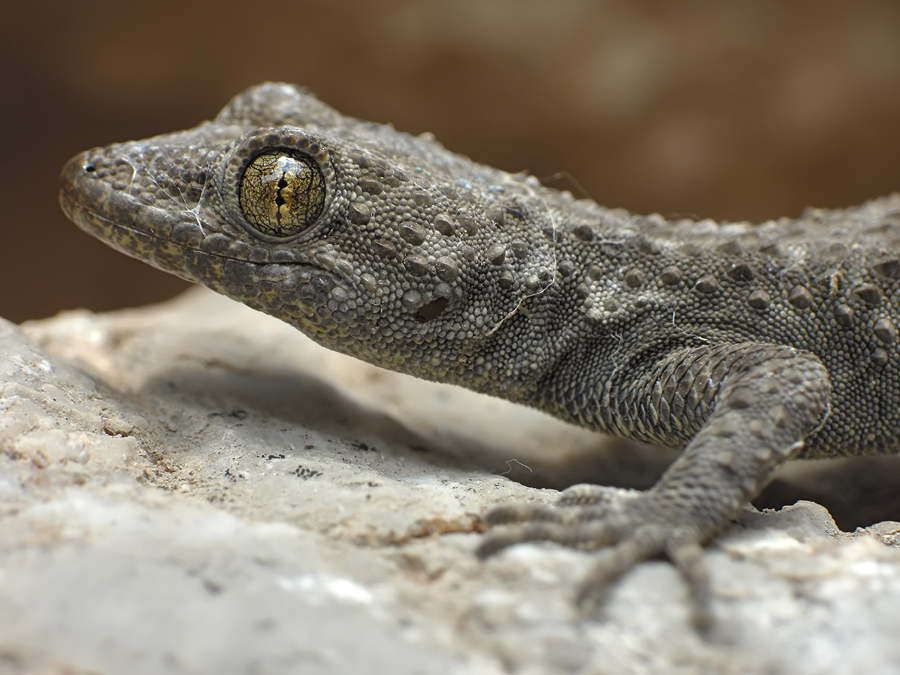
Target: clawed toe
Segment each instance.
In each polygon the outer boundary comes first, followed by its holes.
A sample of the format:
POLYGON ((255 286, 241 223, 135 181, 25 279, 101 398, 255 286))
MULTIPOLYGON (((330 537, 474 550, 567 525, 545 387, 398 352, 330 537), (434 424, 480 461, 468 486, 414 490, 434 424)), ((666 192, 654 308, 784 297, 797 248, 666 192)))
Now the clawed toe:
POLYGON ((638 497, 641 493, 635 490, 588 484, 576 484, 564 490, 560 495, 557 506, 562 507, 573 507, 604 506, 619 508, 626 501, 638 497))
POLYGON ((673 562, 688 585, 692 600, 692 621, 701 630, 709 625, 711 616, 709 578, 703 559, 700 534, 693 528, 680 524, 678 514, 656 507, 646 498, 634 501, 641 493, 617 490, 586 490, 580 489, 568 495, 573 501, 580 500, 589 506, 569 504, 565 506, 527 505, 504 505, 491 510, 486 516, 487 522, 497 527, 484 537, 476 552, 479 558, 484 559, 518 543, 546 541, 581 550, 603 549, 596 554, 596 561, 578 588, 575 601, 586 615, 599 604, 607 587, 641 561, 664 554, 673 562))
POLYGON ((536 504, 505 504, 494 508, 487 512, 484 519, 489 525, 504 525, 514 523, 543 521, 552 522, 558 522, 566 515, 560 510, 546 505, 536 504))
POLYGON ((708 568, 705 563, 701 543, 697 534, 688 530, 680 529, 671 534, 666 541, 665 551, 668 558, 672 561, 687 584, 691 594, 692 622, 697 629, 702 631, 708 628, 712 621, 712 614, 711 603, 712 598, 708 568))
POLYGON ((501 527, 485 536, 476 551, 476 555, 483 559, 519 543, 544 541, 553 542, 571 548, 589 550, 614 543, 620 536, 620 531, 613 524, 597 521, 561 523, 534 521, 522 525, 501 527))
POLYGON ((577 592, 576 601, 583 610, 588 611, 597 605, 603 593, 608 586, 637 564, 662 552, 665 545, 665 532, 660 526, 646 526, 640 528, 611 547, 599 552, 596 562, 582 582, 577 592))
POLYGON ((590 614, 600 602, 606 589, 616 580, 640 562, 664 553, 676 567, 688 586, 691 597, 691 622, 701 633, 708 628, 712 621, 710 584, 708 571, 703 558, 703 551, 696 533, 688 529, 678 529, 673 532, 662 526, 653 525, 640 528, 628 537, 599 553, 595 564, 579 586, 575 600, 584 614, 590 614))

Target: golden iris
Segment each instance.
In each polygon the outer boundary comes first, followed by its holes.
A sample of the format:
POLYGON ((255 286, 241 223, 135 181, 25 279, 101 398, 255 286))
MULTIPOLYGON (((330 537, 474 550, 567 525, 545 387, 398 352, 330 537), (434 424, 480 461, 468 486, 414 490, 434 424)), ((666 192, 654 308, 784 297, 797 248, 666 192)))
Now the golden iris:
POLYGON ((273 237, 284 238, 294 236, 314 224, 323 211, 326 192, 325 179, 317 163, 309 157, 280 150, 275 150, 260 154, 245 168, 240 184, 239 199, 244 218, 262 234, 273 237))

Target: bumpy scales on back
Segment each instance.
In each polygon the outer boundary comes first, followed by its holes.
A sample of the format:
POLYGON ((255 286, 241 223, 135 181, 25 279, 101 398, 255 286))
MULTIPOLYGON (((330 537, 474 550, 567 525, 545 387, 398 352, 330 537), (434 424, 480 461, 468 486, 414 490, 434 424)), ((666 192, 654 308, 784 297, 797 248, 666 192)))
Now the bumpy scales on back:
POLYGON ((213 121, 179 133, 87 151, 69 162, 62 173, 61 205, 73 222, 117 249, 288 322, 325 346, 386 368, 458 385, 532 406, 584 427, 685 450, 656 486, 644 493, 583 485, 564 491, 558 508, 504 505, 486 515, 495 527, 478 548, 483 557, 522 541, 545 540, 601 552, 579 599, 591 605, 606 584, 640 560, 665 552, 689 581, 702 623, 708 596, 700 545, 724 527, 786 459, 900 450, 900 356, 897 338, 900 238, 900 195, 843 211, 810 210, 801 218, 756 225, 637 216, 543 187, 532 177, 488 168, 449 152, 427 135, 418 137, 343 116, 295 86, 268 83, 240 94, 213 121))

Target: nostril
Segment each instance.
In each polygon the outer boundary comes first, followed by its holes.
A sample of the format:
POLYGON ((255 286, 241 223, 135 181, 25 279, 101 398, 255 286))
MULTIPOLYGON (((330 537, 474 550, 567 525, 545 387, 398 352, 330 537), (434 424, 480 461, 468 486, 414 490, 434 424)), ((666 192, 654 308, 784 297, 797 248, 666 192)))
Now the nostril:
POLYGON ((96 169, 95 165, 89 163, 84 166, 84 171, 88 173, 93 173, 96 169))

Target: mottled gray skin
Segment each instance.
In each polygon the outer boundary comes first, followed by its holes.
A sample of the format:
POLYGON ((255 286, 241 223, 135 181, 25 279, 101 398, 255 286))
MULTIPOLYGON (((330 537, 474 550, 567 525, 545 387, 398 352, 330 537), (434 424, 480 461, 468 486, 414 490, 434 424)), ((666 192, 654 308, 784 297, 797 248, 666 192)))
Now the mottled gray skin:
POLYGON ((188 131, 88 151, 70 161, 63 171, 60 201, 66 214, 81 227, 119 250, 289 322, 325 346, 386 368, 462 386, 539 408, 574 424, 685 451, 654 488, 643 493, 580 485, 565 492, 556 508, 515 505, 497 508, 486 516, 497 527, 481 542, 481 556, 526 540, 547 540, 600 551, 594 573, 583 584, 580 600, 591 606, 606 583, 642 559, 664 552, 678 565, 693 589, 698 622, 706 621, 707 585, 700 545, 724 527, 787 458, 899 451, 900 447, 900 358, 897 335, 900 282, 900 195, 842 211, 810 210, 800 219, 754 225, 635 216, 543 187, 533 177, 494 170, 449 152, 428 136, 416 137, 340 115, 298 87, 268 83, 240 94, 213 120, 188 131), (295 236, 264 235, 245 218, 240 195, 243 168, 261 152, 273 149, 307 157, 321 169, 326 190, 321 215, 295 236))

